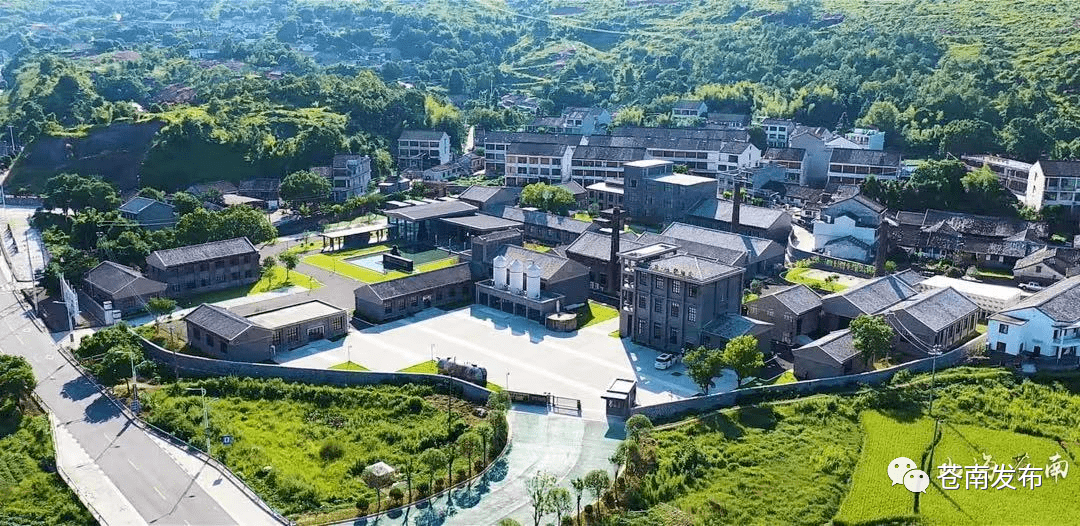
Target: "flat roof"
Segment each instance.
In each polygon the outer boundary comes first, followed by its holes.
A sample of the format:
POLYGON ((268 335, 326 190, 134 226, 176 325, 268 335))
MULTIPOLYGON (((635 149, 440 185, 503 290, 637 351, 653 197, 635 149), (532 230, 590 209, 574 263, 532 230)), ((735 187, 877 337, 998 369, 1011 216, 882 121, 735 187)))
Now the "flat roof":
POLYGON ((621 184, 617 185, 610 185, 606 182, 599 182, 591 185, 586 188, 589 190, 604 192, 620 194, 624 194, 624 188, 621 184))
POLYGON ((335 239, 360 234, 374 232, 387 229, 389 225, 383 224, 374 224, 372 225, 365 225, 339 230, 320 233, 321 236, 335 239))
POLYGON ((639 258, 652 256, 678 249, 679 247, 673 244, 661 243, 654 243, 656 244, 649 245, 636 249, 619 253, 618 255, 633 258, 639 258))
POLYGON ((673 184, 683 186, 689 186, 701 184, 716 184, 716 179, 715 179, 687 174, 675 173, 661 176, 655 178, 656 181, 668 184, 673 184))
POLYGON ((951 287, 961 293, 997 299, 1004 301, 1014 300, 1021 296, 1022 292, 1012 287, 982 283, 939 275, 935 275, 919 283, 916 287, 922 289, 939 289, 951 287))
POLYGON ((618 378, 612 382, 611 386, 607 389, 607 393, 627 396, 637 383, 633 380, 618 378))
POLYGON ((312 301, 247 316, 249 321, 271 330, 345 312, 344 310, 318 300, 312 301))
POLYGON ((673 164, 671 161, 668 161, 656 159, 647 159, 643 160, 632 161, 624 163, 624 166, 641 167, 645 168, 673 164))
POLYGON ((470 229, 482 231, 492 231, 523 226, 521 222, 488 215, 476 215, 471 216, 443 218, 439 218, 438 221, 459 226, 470 229))

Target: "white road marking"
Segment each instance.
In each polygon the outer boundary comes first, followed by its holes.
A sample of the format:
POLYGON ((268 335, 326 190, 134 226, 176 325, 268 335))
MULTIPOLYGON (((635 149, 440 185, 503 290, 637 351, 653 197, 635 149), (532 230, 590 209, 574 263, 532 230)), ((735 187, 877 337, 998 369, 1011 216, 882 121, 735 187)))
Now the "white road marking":
POLYGON ((127 461, 132 467, 134 469, 138 471, 141 471, 136 464, 131 461, 129 458, 127 461))
POLYGON ((154 489, 159 495, 162 499, 167 501, 168 500, 162 492, 155 486, 154 485, 154 489))

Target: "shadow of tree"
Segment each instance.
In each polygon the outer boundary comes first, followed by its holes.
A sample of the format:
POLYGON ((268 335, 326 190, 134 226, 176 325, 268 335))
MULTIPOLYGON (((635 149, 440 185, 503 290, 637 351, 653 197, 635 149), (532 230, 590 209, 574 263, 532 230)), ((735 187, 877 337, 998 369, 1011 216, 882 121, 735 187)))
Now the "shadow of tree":
POLYGON ((103 422, 120 416, 120 410, 109 400, 104 396, 100 396, 89 405, 85 410, 85 418, 87 422, 94 423, 103 422))
POLYGON ((72 400, 82 400, 96 393, 97 390, 91 381, 83 375, 65 383, 62 387, 61 395, 72 400))

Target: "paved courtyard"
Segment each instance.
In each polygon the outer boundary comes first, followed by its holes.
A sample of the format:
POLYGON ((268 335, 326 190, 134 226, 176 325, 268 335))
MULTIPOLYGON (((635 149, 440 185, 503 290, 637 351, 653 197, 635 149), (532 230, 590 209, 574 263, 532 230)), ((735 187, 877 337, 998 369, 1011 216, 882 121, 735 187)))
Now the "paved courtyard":
MULTIPOLYGON (((582 416, 595 420, 605 420, 604 404, 601 395, 615 378, 632 378, 638 380, 638 405, 648 405, 692 396, 700 390, 685 373, 685 368, 681 363, 661 372, 652 367, 658 352, 608 335, 619 327, 617 318, 571 333, 555 333, 534 322, 483 306, 476 305, 448 312, 437 309, 429 309, 415 316, 360 331, 353 331, 344 339, 336 342, 322 341, 300 349, 277 355, 276 362, 291 366, 324 369, 350 360, 376 371, 396 371, 438 357, 448 356, 487 367, 489 382, 518 391, 553 394, 582 400, 582 416)), ((723 376, 715 380, 714 392, 734 389, 735 373, 726 370, 723 376)))

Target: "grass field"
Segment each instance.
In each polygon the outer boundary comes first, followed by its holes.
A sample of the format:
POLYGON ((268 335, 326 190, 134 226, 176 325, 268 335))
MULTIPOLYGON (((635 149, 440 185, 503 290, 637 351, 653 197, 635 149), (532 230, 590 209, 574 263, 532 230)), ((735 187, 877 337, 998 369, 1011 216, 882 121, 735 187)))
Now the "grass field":
POLYGON ((55 464, 51 433, 48 418, 40 414, 23 414, 15 411, 15 416, 0 421, 0 524, 16 526, 45 525, 91 525, 96 523, 77 498, 50 466, 55 464))
POLYGON ((360 371, 368 371, 369 369, 359 364, 352 362, 344 362, 330 367, 331 370, 337 370, 360 371))
MULTIPOLYGON (((380 386, 349 388, 289 384, 281 381, 227 378, 180 384, 144 393, 144 417, 149 421, 195 443, 203 443, 201 399, 181 390, 186 387, 206 386, 213 454, 248 483, 266 501, 289 516, 303 520, 306 515, 340 509, 346 514, 356 515, 356 498, 366 495, 374 509, 375 493, 358 477, 364 468, 380 460, 399 468, 407 455, 413 458, 421 451, 447 443, 447 399, 427 386, 380 386), (230 446, 220 445, 220 435, 233 435, 235 442, 230 446)), ((453 399, 452 440, 479 423, 469 403, 453 399)), ((421 467, 413 478, 414 487, 429 480, 429 473, 421 467)), ((445 480, 445 469, 435 474, 445 480)), ((454 466, 464 468, 465 461, 454 466)), ((389 504, 384 493, 383 505, 389 504)))
POLYGON ((839 523, 859 523, 877 520, 906 518, 914 515, 914 495, 902 486, 891 486, 886 471, 889 462, 898 457, 906 457, 918 463, 929 446, 933 437, 934 427, 933 420, 924 417, 914 418, 899 414, 887 415, 877 411, 865 411, 860 416, 860 423, 863 429, 863 442, 859 460, 852 478, 852 488, 846 497, 836 518, 839 523))
MULTIPOLYGON (((304 263, 368 284, 392 280, 411 275, 408 273, 392 270, 385 273, 382 273, 355 265, 344 259, 381 252, 389 250, 384 244, 374 247, 367 247, 363 249, 325 253, 312 254, 303 258, 304 263)), ((433 271, 451 266, 458 262, 457 258, 453 256, 422 262, 416 262, 413 274, 433 271)), ((413 255, 405 254, 406 258, 413 255)))
POLYGON ((551 251, 551 247, 534 243, 524 243, 524 248, 538 252, 545 253, 551 251))
POLYGON ((810 277, 806 275, 810 268, 793 268, 787 271, 782 277, 793 284, 802 284, 812 288, 829 292, 840 292, 848 288, 841 284, 835 282, 831 283, 823 280, 810 277))
POLYGON ((580 329, 619 317, 619 313, 615 308, 590 300, 587 304, 580 309, 577 314, 578 322, 578 328, 580 329))
MULTIPOLYGON (((433 374, 439 374, 436 361, 430 360, 399 370, 398 372, 433 374)), ((504 390, 503 387, 488 381, 484 387, 494 392, 500 392, 504 390)))
POLYGON ((314 290, 325 286, 320 282, 309 276, 296 271, 290 271, 286 280, 286 269, 279 265, 272 268, 272 272, 265 276, 255 283, 248 287, 239 287, 206 293, 182 300, 177 304, 181 307, 187 307, 196 306, 203 303, 213 303, 271 291, 287 287, 296 286, 314 290))

